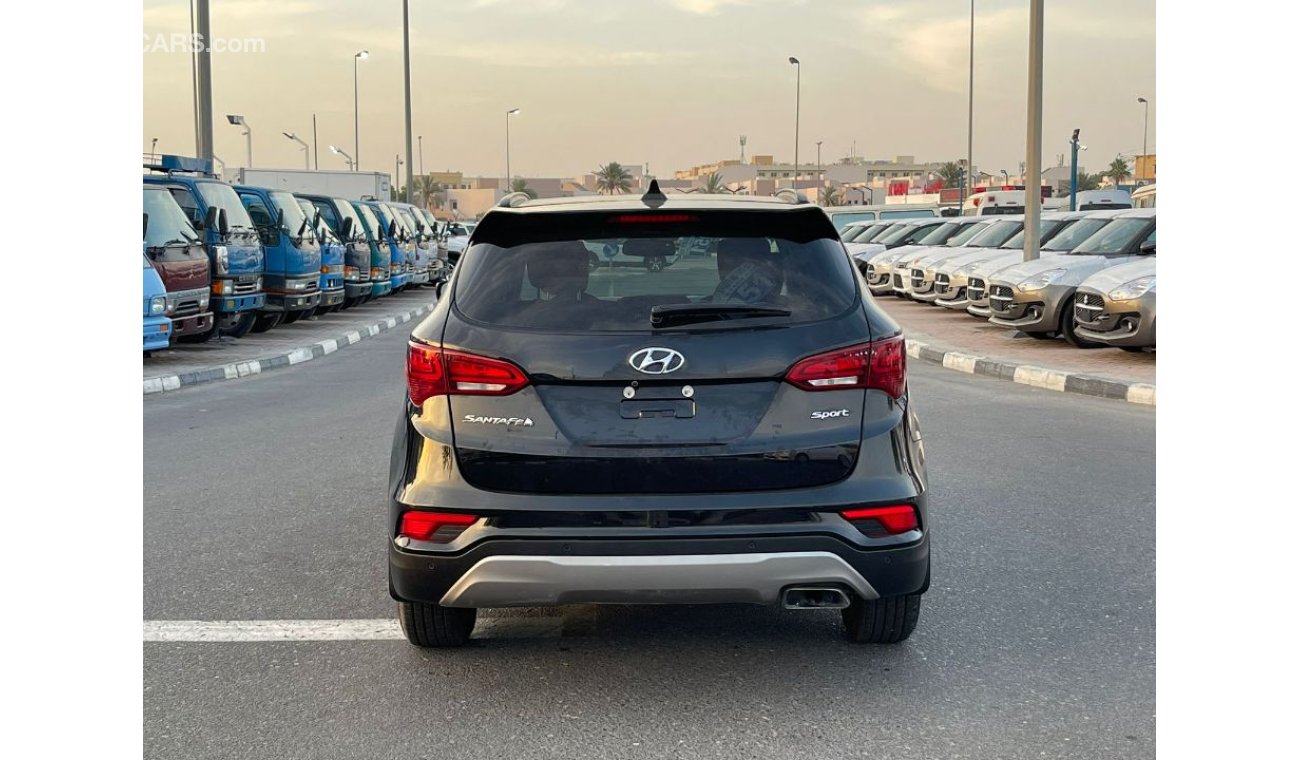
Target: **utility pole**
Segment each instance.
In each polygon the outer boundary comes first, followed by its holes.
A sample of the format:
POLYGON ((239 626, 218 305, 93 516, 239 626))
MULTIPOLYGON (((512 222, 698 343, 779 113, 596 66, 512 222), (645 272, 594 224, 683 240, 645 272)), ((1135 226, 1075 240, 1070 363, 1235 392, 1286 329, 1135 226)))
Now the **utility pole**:
POLYGON ((196 52, 197 60, 196 72, 197 80, 196 89, 197 111, 198 158, 212 161, 214 152, 213 137, 211 64, 209 47, 211 43, 209 0, 196 0, 197 18, 197 33, 202 44, 201 49, 196 52))
POLYGON ((1070 182, 1070 192, 1069 211, 1076 211, 1077 177, 1079 142, 1079 134, 1080 130, 1076 128, 1073 132, 1070 143, 1071 147, 1070 182))
POLYGON ((971 193, 973 177, 973 81, 975 0, 971 0, 970 9, 970 21, 968 99, 968 144, 966 182, 963 189, 963 202, 971 193))
POLYGON ((1044 8, 1044 0, 1030 0, 1030 19, 1028 116, 1026 170, 1028 175, 1035 178, 1032 188, 1026 182, 1024 230, 1024 261, 1032 261, 1039 257, 1041 202, 1042 93, 1044 8))
POLYGON ((317 134, 317 121, 316 114, 313 114, 312 120, 313 122, 313 139, 312 143, 313 147, 313 161, 315 170, 319 170, 318 153, 318 148, 319 146, 317 134))
POLYGON ((788 61, 796 67, 796 116, 795 135, 794 158, 794 167, 792 187, 797 190, 797 184, 799 173, 798 151, 799 143, 799 116, 800 94, 801 65, 799 60, 795 57, 791 56, 788 61))

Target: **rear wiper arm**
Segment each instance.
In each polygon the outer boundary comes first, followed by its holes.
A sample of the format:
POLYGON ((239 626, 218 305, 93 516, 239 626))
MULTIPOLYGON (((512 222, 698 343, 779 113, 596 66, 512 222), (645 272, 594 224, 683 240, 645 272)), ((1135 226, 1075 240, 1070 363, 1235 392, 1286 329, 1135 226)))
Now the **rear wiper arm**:
POLYGON ((792 312, 787 309, 736 304, 716 303, 718 304, 663 304, 652 307, 650 311, 652 327, 665 327, 673 325, 722 320, 762 317, 775 317, 790 316, 792 312))

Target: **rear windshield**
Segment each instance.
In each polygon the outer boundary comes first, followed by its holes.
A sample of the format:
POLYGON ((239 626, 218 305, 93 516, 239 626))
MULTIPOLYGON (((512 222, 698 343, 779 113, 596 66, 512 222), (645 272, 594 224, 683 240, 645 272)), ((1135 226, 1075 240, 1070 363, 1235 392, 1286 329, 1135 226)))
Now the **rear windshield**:
POLYGON ((664 225, 642 231, 635 226, 564 224, 566 235, 549 234, 525 242, 488 233, 463 256, 454 296, 455 306, 464 317, 479 323, 512 328, 532 328, 572 332, 710 330, 796 324, 836 317, 855 305, 858 291, 852 267, 837 238, 816 236, 806 239, 787 223, 768 225, 752 214, 745 224, 710 225, 708 216, 677 232, 664 225), (690 242, 701 236, 715 238, 717 245, 702 252, 690 242))

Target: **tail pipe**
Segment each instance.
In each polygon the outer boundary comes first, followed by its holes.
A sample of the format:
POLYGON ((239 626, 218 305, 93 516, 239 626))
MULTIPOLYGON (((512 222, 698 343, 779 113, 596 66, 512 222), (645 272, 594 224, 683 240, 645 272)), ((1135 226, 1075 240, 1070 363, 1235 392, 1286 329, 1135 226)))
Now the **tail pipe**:
POLYGON ((802 586, 786 588, 782 594, 782 601, 784 609, 842 609, 848 607, 850 603, 850 598, 844 590, 833 586, 802 586))

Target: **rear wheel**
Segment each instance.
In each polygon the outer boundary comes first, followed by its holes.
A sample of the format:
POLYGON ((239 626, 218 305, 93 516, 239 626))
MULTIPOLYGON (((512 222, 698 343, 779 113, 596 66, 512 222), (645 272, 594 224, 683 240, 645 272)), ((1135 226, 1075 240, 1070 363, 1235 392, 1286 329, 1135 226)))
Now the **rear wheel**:
POLYGON ((594 271, 599 268, 601 263, 599 257, 593 252, 589 251, 588 260, 588 271, 594 271))
POLYGON ((256 314, 252 312, 247 312, 240 316, 237 320, 233 321, 229 327, 224 327, 220 329, 221 336, 240 338, 246 335, 254 326, 256 314))
POLYGON ((477 613, 476 608, 454 608, 417 602, 398 602, 398 615, 403 632, 410 643, 420 647, 454 647, 463 645, 467 642, 474 627, 477 613))
POLYGON ((908 638, 915 628, 919 619, 921 593, 870 600, 855 597, 848 607, 841 611, 848 640, 857 643, 873 643, 886 644, 900 642, 908 638))
POLYGON ((262 314, 256 315, 255 323, 252 327, 252 332, 257 333, 263 333, 275 327, 281 323, 283 314, 278 313, 272 313, 268 314, 262 314))
POLYGON ((649 271, 656 272, 663 270, 666 265, 666 260, 660 256, 652 256, 646 259, 646 266, 649 271))

